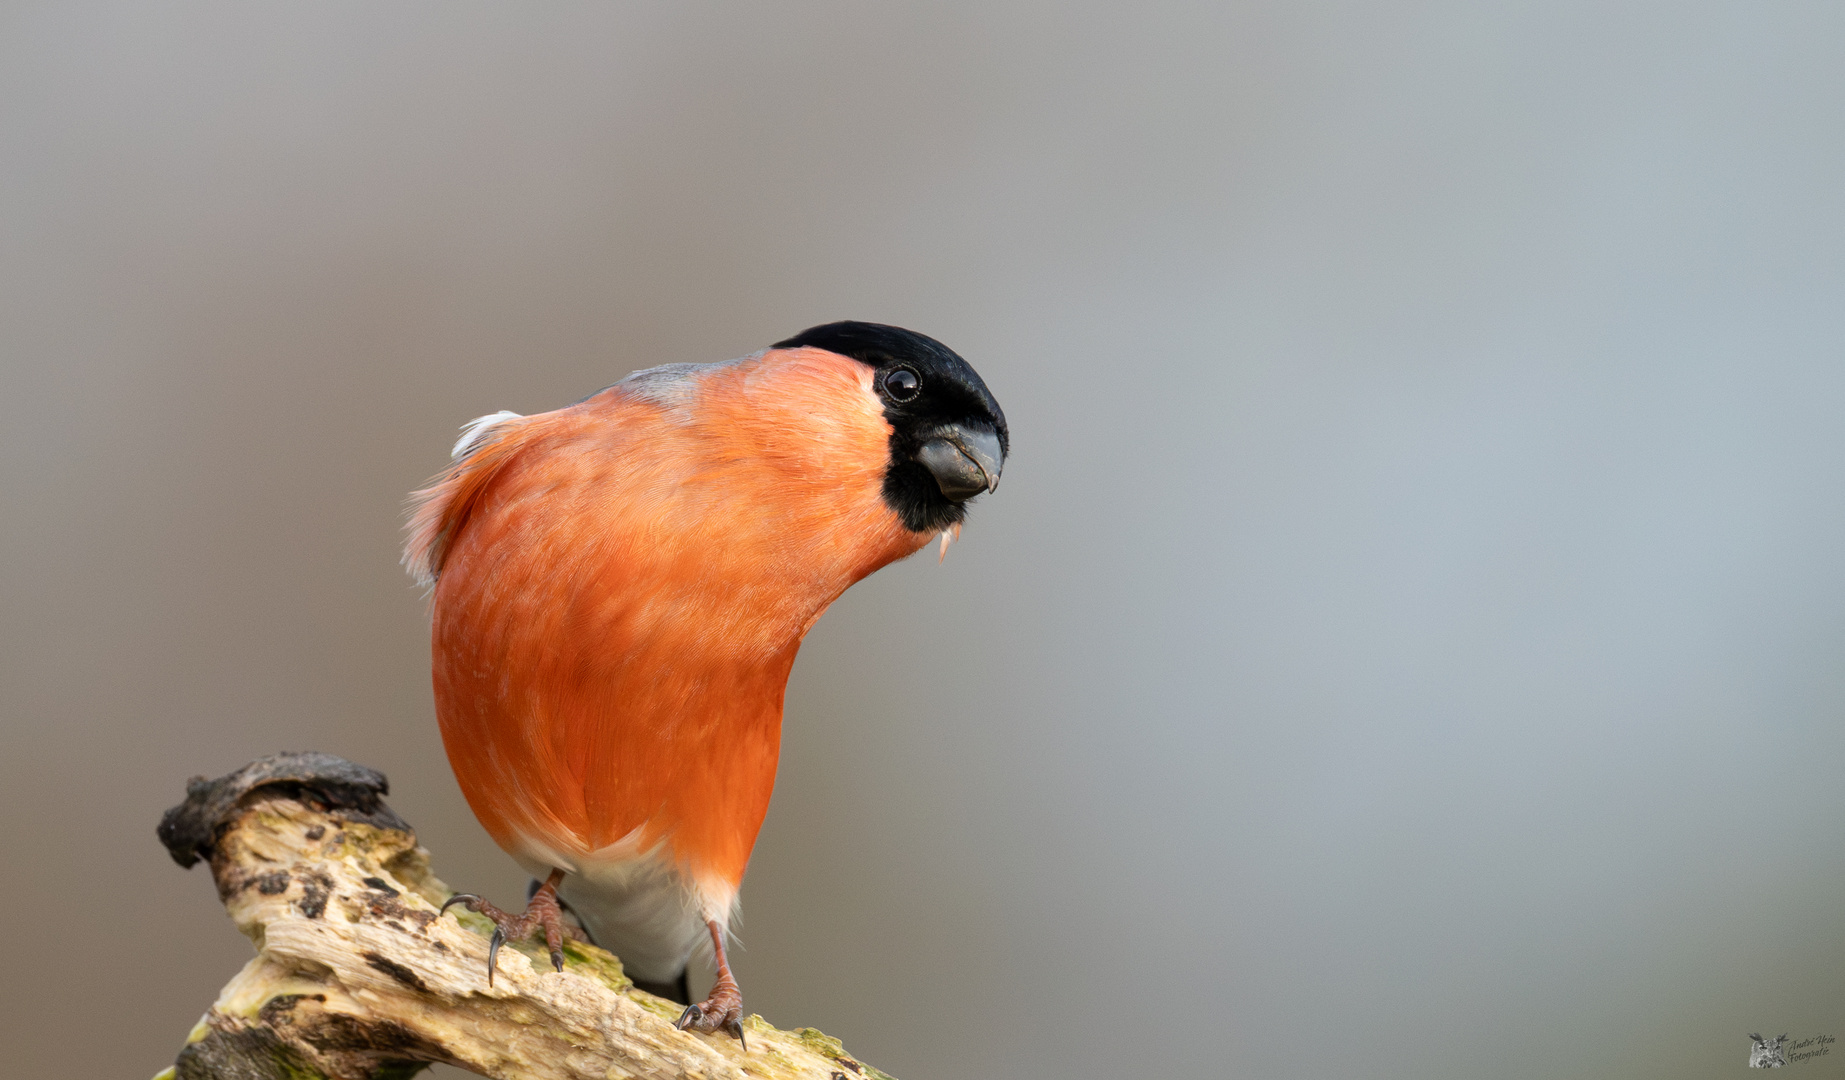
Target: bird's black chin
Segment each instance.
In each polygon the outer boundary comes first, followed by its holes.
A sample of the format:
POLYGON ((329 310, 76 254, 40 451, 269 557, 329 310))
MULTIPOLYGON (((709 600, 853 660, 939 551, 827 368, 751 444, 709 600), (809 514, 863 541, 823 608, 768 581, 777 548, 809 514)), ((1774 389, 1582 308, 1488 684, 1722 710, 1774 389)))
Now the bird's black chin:
POLYGON ((946 496, 935 475, 922 463, 912 460, 893 465, 887 472, 882 487, 883 501, 897 514, 904 527, 914 532, 932 534, 961 523, 966 517, 965 502, 946 496))

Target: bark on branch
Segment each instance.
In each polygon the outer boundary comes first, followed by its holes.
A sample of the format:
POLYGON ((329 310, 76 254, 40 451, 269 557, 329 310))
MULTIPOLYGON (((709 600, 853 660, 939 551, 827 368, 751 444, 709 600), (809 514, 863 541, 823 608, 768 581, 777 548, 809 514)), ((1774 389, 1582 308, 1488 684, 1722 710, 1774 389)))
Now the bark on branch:
POLYGON ((623 1080, 627 1078, 890 1080, 885 1074, 848 1056, 839 1042, 812 1028, 780 1032, 755 1015, 745 1020, 748 1053, 729 1035, 700 1036, 672 1028, 682 1007, 634 988, 616 957, 591 945, 567 941, 565 972, 553 972, 540 942, 502 948, 494 986, 486 985, 487 919, 455 908, 439 918, 436 909, 452 892, 434 873, 411 828, 381 800, 389 786, 382 775, 329 754, 275 754, 218 780, 191 780, 186 801, 164 816, 158 834, 180 866, 208 860, 221 899, 238 928, 256 944, 257 956, 229 982, 192 1032, 175 1065, 155 1080, 398 1080, 438 1061, 502 1080, 623 1080))

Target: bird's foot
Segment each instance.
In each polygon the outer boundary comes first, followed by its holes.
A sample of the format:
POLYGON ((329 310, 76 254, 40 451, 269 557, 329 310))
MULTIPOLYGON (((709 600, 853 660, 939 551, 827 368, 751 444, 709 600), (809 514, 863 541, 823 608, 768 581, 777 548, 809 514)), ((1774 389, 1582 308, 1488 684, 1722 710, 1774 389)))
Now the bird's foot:
POLYGON ((563 971, 562 943, 565 936, 582 937, 563 920, 556 894, 556 886, 563 876, 563 870, 555 870, 543 885, 533 893, 524 912, 518 915, 508 913, 475 894, 459 893, 452 896, 442 905, 441 912, 458 903, 494 922, 495 929, 490 939, 487 964, 488 985, 492 986, 500 947, 507 942, 522 940, 542 928, 553 966, 559 972, 563 971))
POLYGON ((678 1029, 709 1033, 721 1030, 737 1038, 747 1053, 747 1046, 741 1022, 743 1014, 741 996, 734 982, 723 980, 715 987, 705 1002, 689 1005, 675 1025, 678 1029))
POLYGON ((688 1006, 674 1026, 679 1029, 707 1033, 723 1031, 737 1038, 746 1054, 748 1049, 742 1025, 742 1003, 739 989, 729 966, 724 945, 724 929, 716 919, 707 919, 707 927, 711 936, 717 968, 717 979, 706 1001, 688 1006))

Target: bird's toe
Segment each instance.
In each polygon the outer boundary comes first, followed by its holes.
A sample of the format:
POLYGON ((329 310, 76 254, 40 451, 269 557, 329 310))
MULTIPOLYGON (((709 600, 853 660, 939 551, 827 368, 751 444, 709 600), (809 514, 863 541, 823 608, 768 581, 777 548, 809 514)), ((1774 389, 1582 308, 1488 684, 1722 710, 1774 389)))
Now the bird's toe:
POLYGON ((707 1034, 722 1031, 743 1041, 744 1037, 741 1021, 743 1016, 741 998, 739 994, 716 991, 705 1002, 688 1005, 675 1025, 678 1029, 707 1034))

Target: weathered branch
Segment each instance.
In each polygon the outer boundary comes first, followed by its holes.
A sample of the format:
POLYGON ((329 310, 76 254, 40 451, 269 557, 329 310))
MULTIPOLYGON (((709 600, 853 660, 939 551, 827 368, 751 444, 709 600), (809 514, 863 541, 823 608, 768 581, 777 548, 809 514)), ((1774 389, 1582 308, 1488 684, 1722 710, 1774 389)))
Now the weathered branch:
POLYGON ((811 1078, 815 1080, 889 1080, 846 1055, 840 1043, 811 1028, 779 1032, 756 1015, 746 1019, 747 1053, 729 1035, 700 1036, 673 1029, 681 1007, 634 988, 614 956, 586 943, 565 943, 566 971, 553 972, 540 944, 522 943, 501 950, 494 986, 485 982, 488 920, 456 908, 438 918, 437 907, 453 892, 431 872, 428 853, 381 797, 389 791, 383 775, 326 754, 280 754, 217 780, 189 782, 187 800, 164 816, 158 834, 182 867, 207 858, 226 910, 258 950, 192 1032, 174 1067, 155 1080, 397 1080, 438 1061, 503 1080, 621 1080, 625 1078, 811 1078))

